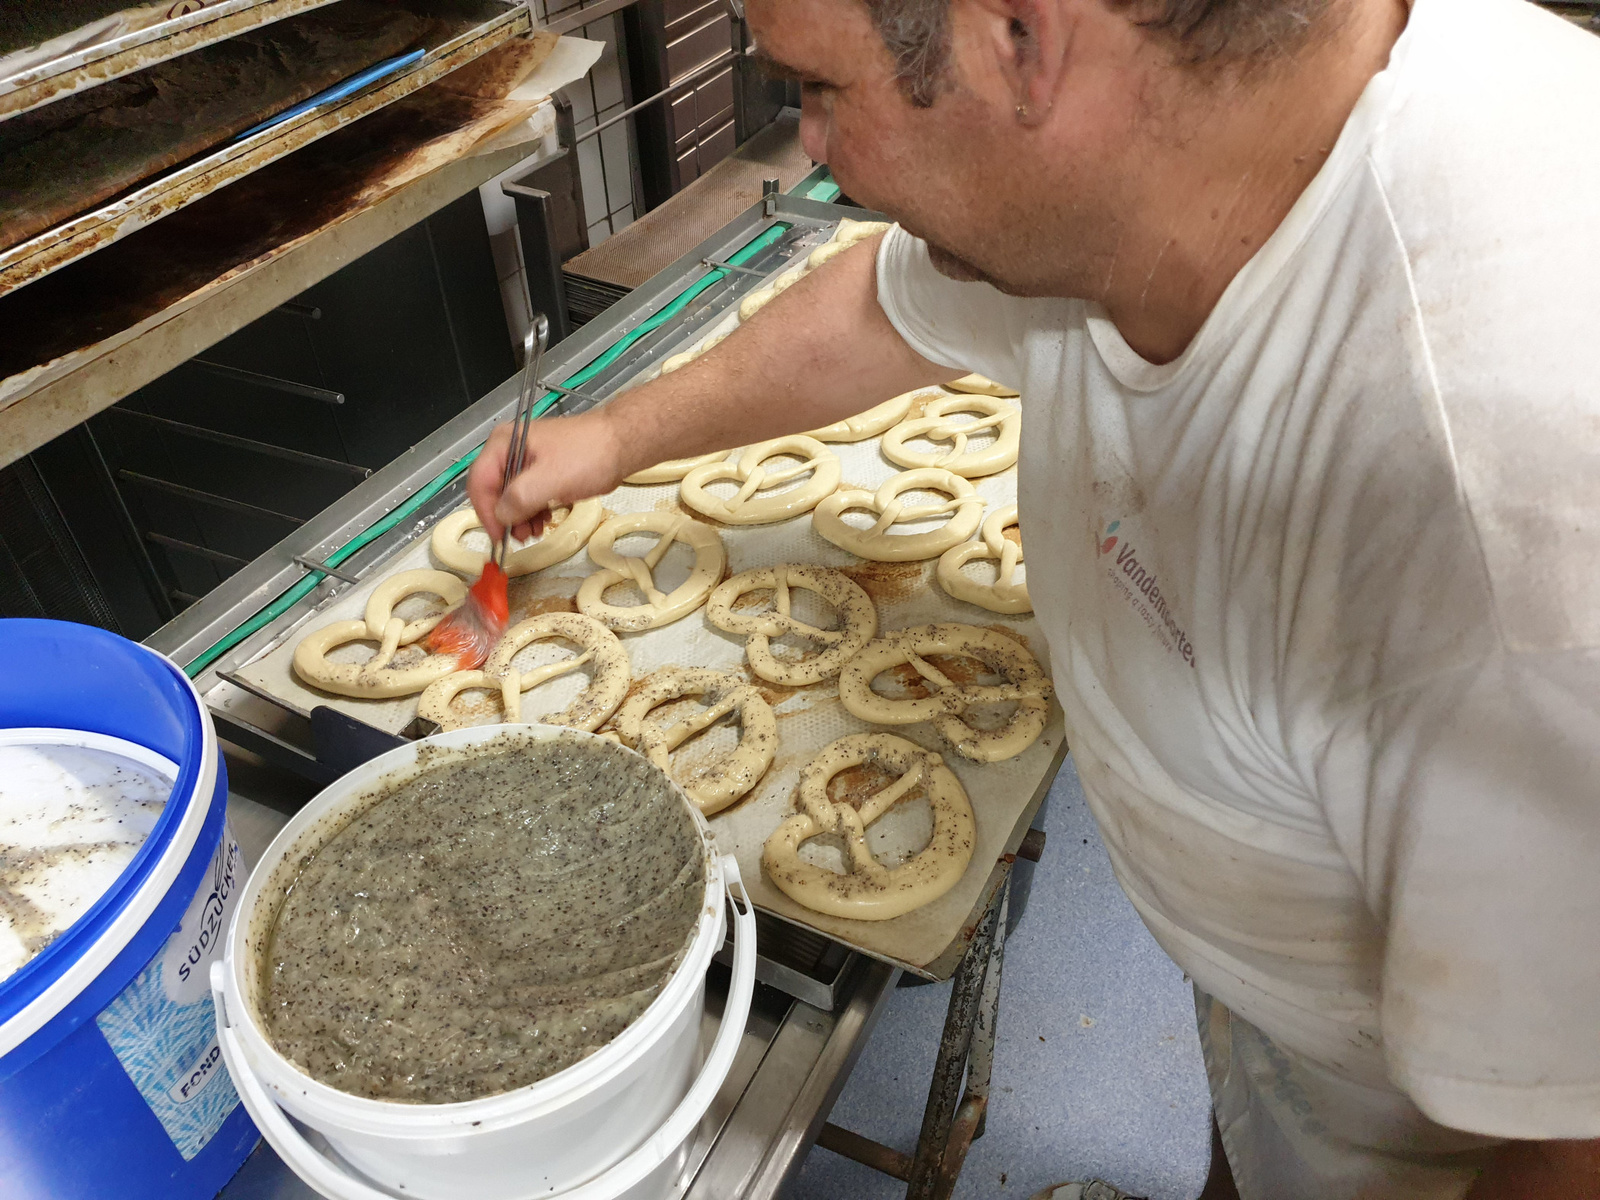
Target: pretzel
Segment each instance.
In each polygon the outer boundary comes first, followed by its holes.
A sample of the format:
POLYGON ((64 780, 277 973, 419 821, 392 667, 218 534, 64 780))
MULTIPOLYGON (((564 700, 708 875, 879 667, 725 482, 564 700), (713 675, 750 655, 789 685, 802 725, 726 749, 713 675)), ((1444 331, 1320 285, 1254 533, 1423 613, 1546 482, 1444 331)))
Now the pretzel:
POLYGON ((682 514, 660 511, 614 516, 602 524, 589 540, 588 556, 601 570, 584 579, 577 596, 578 611, 617 631, 639 631, 669 624, 698 609, 721 578, 726 565, 726 551, 717 531, 682 514), (668 595, 655 586, 652 573, 674 543, 681 540, 695 551, 695 565, 688 578, 668 595), (638 532, 655 532, 661 538, 644 558, 623 557, 614 550, 615 541, 638 532), (632 581, 648 599, 643 606, 616 606, 606 603, 603 595, 611 586, 632 581))
POLYGON ((528 619, 509 629, 497 645, 482 671, 455 672, 429 685, 419 701, 418 714, 448 731, 470 723, 452 711, 451 703, 461 691, 472 689, 501 691, 504 723, 521 723, 521 694, 592 661, 596 669, 588 689, 564 711, 539 717, 542 724, 579 728, 591 733, 610 718, 624 699, 632 675, 627 655, 618 639, 599 622, 579 614, 551 613, 528 619), (573 658, 521 672, 511 665, 516 655, 533 643, 558 637, 577 644, 584 652, 573 658))
POLYGON ((455 671, 458 661, 456 655, 429 655, 407 667, 390 667, 406 624, 400 617, 389 619, 381 639, 373 636, 365 620, 350 620, 335 622, 306 636, 296 647, 292 661, 295 674, 308 684, 326 692, 364 699, 384 699, 417 694, 437 680, 455 671), (379 650, 370 660, 359 664, 338 664, 327 661, 328 652, 355 641, 380 641, 379 650))
POLYGON ((751 668, 758 677, 786 686, 814 684, 837 674, 843 665, 874 637, 877 625, 876 611, 867 593, 841 572, 818 566, 786 565, 747 571, 728 580, 714 590, 707 603, 706 619, 720 630, 747 635, 746 655, 751 668), (797 586, 818 594, 835 606, 843 629, 822 631, 791 616, 790 589, 797 586), (771 652, 770 639, 792 633, 822 644, 821 652, 802 661, 784 661, 771 652), (761 589, 773 589, 775 610, 761 613, 738 613, 731 608, 743 594, 761 589))
POLYGON ((1005 538, 1004 530, 1018 524, 1018 507, 1014 504, 993 511, 984 522, 979 539, 947 550, 938 561, 937 576, 941 587, 953 597, 998 613, 1014 615, 1032 612, 1032 607, 1026 583, 1015 579, 1016 568, 1025 561, 1021 544, 1005 538), (967 562, 980 558, 998 561, 997 579, 991 584, 980 584, 964 574, 962 568, 967 562))
POLYGON ((701 465, 722 461, 728 455, 727 450, 713 453, 666 461, 626 477, 624 483, 635 485, 652 485, 679 481, 694 468, 701 465))
POLYGON ((887 920, 926 905, 948 892, 961 879, 972 857, 976 833, 970 801, 956 776, 939 756, 897 736, 879 733, 850 735, 832 743, 802 770, 795 795, 799 812, 787 818, 765 842, 761 863, 774 884, 796 903, 829 916, 863 920, 887 920), (933 815, 933 835, 925 848, 894 869, 886 868, 874 859, 866 843, 865 829, 919 786, 926 792, 933 815), (900 773, 900 779, 866 798, 858 810, 848 802, 834 803, 827 796, 828 781, 840 772, 869 762, 900 773), (851 872, 844 874, 803 862, 798 849, 805 840, 826 833, 840 833, 846 842, 851 872))
POLYGON ((823 442, 854 442, 880 435, 904 419, 920 393, 913 392, 901 395, 856 415, 811 432, 807 436, 823 442))
POLYGON ((970 374, 959 379, 947 383, 943 386, 952 391, 970 394, 979 394, 1002 398, 1018 398, 1022 394, 1016 390, 977 374, 970 374))
POLYGON ((838 487, 843 472, 838 458, 818 440, 802 435, 791 435, 747 447, 737 460, 700 465, 691 470, 681 482, 680 497, 684 506, 727 525, 748 525, 774 523, 807 513, 838 487), (736 495, 726 501, 707 492, 706 485, 721 480, 735 480, 741 485, 736 495), (802 457, 802 463, 769 471, 765 465, 769 460, 785 456, 802 457), (763 495, 763 491, 794 480, 809 473, 812 478, 797 488, 763 495))
POLYGON ((756 313, 779 295, 795 284, 809 272, 803 267, 780 276, 771 283, 749 294, 740 305, 739 314, 741 322, 749 321, 756 313))
POLYGON ((878 561, 906 561, 932 558, 972 537, 980 525, 985 502, 966 479, 940 468, 924 468, 895 474, 874 492, 858 489, 843 489, 824 499, 813 512, 813 527, 824 539, 861 558, 878 561), (891 535, 887 531, 897 523, 908 523, 947 513, 954 515, 943 527, 923 533, 891 535), (908 506, 898 498, 902 493, 915 490, 941 491, 952 498, 943 504, 908 506), (845 512, 860 509, 878 513, 878 519, 869 530, 858 530, 841 520, 845 512))
POLYGON ((981 396, 951 396, 926 405, 923 416, 897 425, 882 436, 881 450, 886 458, 904 468, 940 467, 967 478, 977 478, 1003 471, 1017 461, 1020 445, 1021 413, 1004 400, 981 396), (996 433, 995 443, 980 450, 968 450, 968 440, 973 434, 993 429, 996 433), (909 448, 906 443, 919 437, 934 442, 952 442, 951 450, 920 451, 909 448), (979 413, 976 421, 960 422, 949 419, 956 413, 979 413))
POLYGON ((642 753, 664 771, 670 772, 670 752, 730 713, 737 711, 742 729, 738 746, 723 758, 696 771, 688 780, 677 780, 702 813, 709 816, 733 804, 756 785, 772 763, 778 742, 776 719, 770 707, 755 688, 737 676, 702 668, 663 670, 637 690, 619 709, 613 722, 624 743, 642 753), (666 727, 649 722, 649 713, 658 706, 686 696, 704 696, 711 705, 688 720, 666 727))
POLYGON ((664 361, 658 374, 663 375, 673 373, 710 351, 727 338, 727 332, 707 339, 699 345, 685 352, 670 357, 664 361))
POLYGON ((461 603, 467 593, 467 587, 460 578, 447 572, 424 568, 399 572, 381 582, 370 595, 364 613, 368 639, 386 642, 390 626, 398 621, 397 646, 407 646, 419 640, 441 622, 450 609, 461 603), (434 594, 445 601, 446 610, 431 616, 410 621, 393 615, 393 609, 411 595, 434 594))
POLYGON ((996 631, 960 624, 932 624, 903 630, 870 643, 841 669, 838 696, 846 709, 863 720, 882 725, 904 725, 930 720, 960 755, 974 761, 991 762, 1019 755, 1042 733, 1053 688, 1032 655, 1015 639, 996 631), (923 658, 934 653, 975 657, 1007 681, 1001 685, 957 684, 923 658), (880 673, 908 662, 934 692, 922 699, 891 699, 872 691, 871 683, 880 673), (972 705, 1017 701, 1018 707, 1008 724, 999 730, 977 730, 961 716, 972 705))
POLYGON ((890 228, 887 222, 856 221, 846 218, 841 221, 830 241, 812 252, 807 261, 807 270, 815 270, 855 244, 890 228))
MULTIPOLYGON (((552 510, 551 522, 541 537, 508 553, 502 566, 508 576, 516 577, 532 573, 565 560, 580 550, 604 517, 604 511, 598 500, 588 499, 571 507, 552 510)), ((443 565, 468 577, 480 576, 490 552, 470 549, 462 542, 466 535, 484 528, 475 511, 469 507, 449 514, 435 526, 431 539, 432 553, 443 565)))

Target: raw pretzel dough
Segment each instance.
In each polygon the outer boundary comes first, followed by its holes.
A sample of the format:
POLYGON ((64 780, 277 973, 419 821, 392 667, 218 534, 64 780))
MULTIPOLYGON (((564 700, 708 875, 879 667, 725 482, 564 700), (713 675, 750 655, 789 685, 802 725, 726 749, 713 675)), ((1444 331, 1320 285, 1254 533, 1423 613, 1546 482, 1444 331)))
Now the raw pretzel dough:
POLYGON ((940 467, 967 478, 977 478, 1005 470, 1017 461, 1020 445, 1021 413, 1004 400, 983 396, 951 396, 927 404, 921 417, 901 423, 883 435, 881 450, 890 461, 905 468, 940 467), (968 440, 973 434, 994 429, 997 439, 984 449, 968 451, 968 440), (906 443, 918 438, 953 444, 950 450, 923 451, 911 449, 906 443), (956 412, 978 414, 976 421, 962 422, 951 419, 956 412))
POLYGON ((883 483, 875 492, 858 489, 843 489, 824 499, 813 512, 813 527, 829 542, 861 558, 877 561, 908 561, 932 558, 972 537, 981 523, 985 502, 966 479, 941 468, 925 468, 899 473, 883 483), (943 527, 922 533, 893 535, 887 532, 894 524, 912 522, 947 513, 954 515, 943 527), (915 490, 941 491, 952 498, 943 504, 908 506, 899 498, 902 493, 915 490), (877 522, 868 530, 859 530, 842 521, 844 512, 860 509, 878 514, 877 522))
POLYGON ((1026 583, 1015 579, 1016 568, 1025 561, 1021 544, 1005 538, 1004 530, 1018 524, 1018 506, 1013 504, 994 511, 984 521, 979 539, 951 549, 940 558, 937 575, 940 585, 950 596, 998 613, 1014 615, 1032 612, 1032 607, 1026 583), (995 560, 998 564, 996 582, 984 585, 964 575, 962 568, 968 562, 978 558, 995 560))
POLYGON ((729 806, 753 789, 773 762, 778 740, 776 719, 770 707, 755 688, 737 676, 701 668, 685 669, 667 668, 648 681, 623 704, 613 723, 625 744, 641 752, 664 771, 670 771, 670 752, 730 713, 738 711, 742 734, 737 747, 724 758, 697 770, 688 780, 678 779, 686 794, 707 817, 729 806), (686 696, 704 696, 711 706, 685 721, 666 727, 648 721, 649 712, 658 706, 686 696))
POLYGON ((595 669, 590 686, 564 711, 539 717, 539 723, 577 728, 593 732, 614 714, 626 695, 632 673, 622 643, 599 622, 580 614, 552 613, 531 618, 509 629, 499 643, 482 671, 456 672, 430 685, 419 700, 418 715, 438 724, 445 731, 470 723, 453 712, 450 704, 461 691, 477 688, 501 691, 504 723, 522 722, 521 693, 591 662, 595 669), (514 657, 533 642, 561 637, 578 645, 584 651, 574 658, 524 671, 512 667, 514 657))
POLYGON ((390 625, 399 621, 397 646, 407 646, 419 640, 441 622, 451 609, 460 604, 467 594, 467 586, 460 578, 447 572, 422 568, 400 572, 384 580, 369 596, 364 615, 369 638, 382 642, 387 638, 390 625), (393 609, 411 595, 434 594, 445 601, 447 611, 428 617, 410 621, 393 616, 393 609))
POLYGON ((746 655, 751 668, 759 677, 788 687, 813 684, 836 675, 845 663, 875 636, 877 624, 876 611, 869 595, 843 573, 821 566, 786 565, 747 571, 729 579, 714 590, 707 603, 706 619, 720 630, 747 635, 746 655), (790 589, 796 587, 815 592, 837 608, 841 630, 827 631, 808 625, 791 616, 790 589), (793 633, 824 646, 817 655, 798 661, 779 659, 771 652, 770 639, 793 633), (758 613, 736 612, 732 607, 746 592, 773 589, 775 610, 758 613))
POLYGON ((817 249, 807 258, 807 270, 815 270, 852 246, 890 228, 887 222, 860 222, 846 218, 841 221, 831 240, 817 249))
POLYGON ((938 623, 906 629, 870 643, 843 668, 839 682, 839 698, 849 712, 876 725, 904 725, 930 720, 961 756, 980 762, 998 761, 1020 754, 1042 733, 1053 688, 1034 658, 1017 640, 997 631, 967 625, 938 623), (935 692, 925 699, 891 699, 871 690, 872 680, 885 671, 908 662, 935 692), (999 685, 957 684, 923 658, 934 654, 971 656, 1007 680, 999 685), (1019 705, 1008 724, 999 730, 978 730, 961 719, 969 706, 1014 701, 1019 705))
MULTIPOLYGON (((514 577, 532 573, 565 560, 580 550, 605 516, 599 500, 589 498, 568 509, 557 509, 551 514, 554 522, 539 539, 507 553, 503 566, 507 575, 514 577)), ((471 550, 463 544, 463 538, 472 531, 482 530, 483 526, 475 511, 469 507, 450 514, 436 525, 430 540, 433 555, 447 567, 473 579, 480 575, 488 559, 488 551, 471 550)))
POLYGON ((807 436, 823 442, 854 442, 882 434, 904 419, 919 396, 928 393, 912 392, 894 398, 857 415, 810 432, 807 436))
POLYGON ((713 349, 729 336, 725 333, 710 338, 687 351, 670 357, 664 361, 658 375, 665 375, 675 372, 713 349))
POLYGON ((626 477, 623 482, 634 485, 653 485, 679 481, 697 466, 723 461, 727 456, 728 450, 681 459, 669 460, 626 477))
POLYGON ((455 655, 430 655, 408 667, 390 668, 389 664, 400 645, 400 635, 405 623, 398 617, 389 620, 386 632, 381 638, 374 638, 365 620, 351 620, 335 622, 304 637, 296 647, 293 658, 293 671, 306 683, 323 691, 363 699, 384 699, 411 695, 422 691, 435 681, 455 671, 458 660, 455 655), (338 647, 354 642, 380 640, 380 647, 372 658, 361 664, 337 664, 327 661, 327 654, 338 647))
POLYGON ((807 513, 838 487, 843 472, 839 459, 820 442, 805 435, 791 435, 747 447, 737 460, 700 465, 691 470, 681 482, 680 497, 684 506, 727 525, 748 525, 774 523, 807 513), (735 480, 741 485, 737 494, 726 501, 706 491, 706 485, 721 480, 735 480), (782 456, 802 457, 802 463, 769 471, 764 464, 769 460, 782 456), (763 490, 787 483, 809 473, 812 478, 797 488, 763 495, 763 490))
POLYGON ((987 395, 999 398, 1018 398, 1022 394, 1016 390, 977 374, 971 374, 943 385, 948 389, 962 393, 987 395))
POLYGON ((798 904, 830 916, 863 920, 887 920, 919 908, 947 893, 961 878, 970 862, 977 836, 970 802, 958 779, 940 757, 892 734, 852 734, 829 745, 801 772, 796 798, 800 812, 788 817, 766 841, 762 858, 763 868, 776 886, 798 904), (886 868, 874 859, 866 843, 865 830, 920 784, 928 797, 935 825, 928 846, 894 869, 886 868), (833 803, 827 796, 828 781, 842 771, 869 762, 900 772, 899 780, 866 798, 859 810, 848 803, 833 803), (834 831, 845 837, 851 870, 843 874, 801 861, 798 848, 806 839, 834 831))
POLYGON ((660 511, 616 516, 604 522, 592 536, 588 546, 589 557, 601 570, 587 577, 580 586, 577 601, 579 611, 618 631, 638 631, 658 627, 682 618, 699 607, 720 580, 726 565, 726 551, 717 531, 682 514, 660 511), (668 595, 655 587, 652 573, 675 541, 682 541, 695 551, 695 564, 688 578, 668 595), (660 540, 643 559, 622 556, 614 550, 615 541, 640 531, 658 533, 660 540), (603 593, 612 585, 633 581, 648 599, 645 605, 628 607, 606 604, 603 593))

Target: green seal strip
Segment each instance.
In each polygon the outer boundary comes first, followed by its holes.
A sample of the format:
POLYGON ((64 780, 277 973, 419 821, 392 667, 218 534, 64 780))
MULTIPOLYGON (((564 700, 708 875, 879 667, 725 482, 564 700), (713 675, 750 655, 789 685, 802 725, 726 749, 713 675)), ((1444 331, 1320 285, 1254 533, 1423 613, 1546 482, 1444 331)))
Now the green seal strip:
MULTIPOLYGON (((328 565, 336 568, 362 549, 400 525, 467 471, 483 447, 481 443, 376 523, 325 557, 328 565)), ((719 268, 710 271, 637 328, 629 332, 587 366, 561 382, 564 388, 578 389, 615 363, 630 347, 683 312, 699 296, 731 273, 719 268)), ((323 572, 313 570, 241 625, 202 652, 184 668, 188 676, 193 679, 236 646, 284 614, 317 587, 326 576, 323 572)), ((780 221, 729 257, 728 262, 740 266, 781 239, 792 226, 780 221)), ((551 392, 540 398, 534 409, 534 416, 542 416, 559 401, 559 394, 551 392)))

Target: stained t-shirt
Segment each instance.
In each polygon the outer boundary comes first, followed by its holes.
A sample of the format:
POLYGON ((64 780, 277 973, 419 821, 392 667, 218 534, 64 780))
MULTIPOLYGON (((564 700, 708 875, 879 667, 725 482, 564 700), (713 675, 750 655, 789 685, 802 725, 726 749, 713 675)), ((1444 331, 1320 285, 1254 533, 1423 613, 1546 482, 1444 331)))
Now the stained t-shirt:
POLYGON ((1293 1059, 1394 1106, 1396 1150, 1460 1148, 1431 1122, 1500 1138, 1600 1137, 1600 330, 1600 40, 1521 0, 1418 0, 1387 68, 1369 83, 1324 167, 1271 238, 1235 278, 1184 355, 1164 366, 1140 359, 1094 303, 1014 298, 937 274, 922 243, 896 228, 879 251, 879 300, 897 329, 927 359, 1021 388, 1026 422, 1018 485, 1031 595, 1050 648, 1074 757, 1122 885, 1161 944, 1201 986, 1293 1059))

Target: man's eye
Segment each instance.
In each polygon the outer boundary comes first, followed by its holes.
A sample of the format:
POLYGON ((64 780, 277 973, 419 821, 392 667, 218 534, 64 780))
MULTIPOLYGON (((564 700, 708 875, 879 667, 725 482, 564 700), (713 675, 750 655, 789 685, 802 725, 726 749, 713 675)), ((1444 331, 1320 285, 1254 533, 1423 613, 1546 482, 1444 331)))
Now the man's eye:
POLYGON ((831 85, 818 81, 802 81, 801 86, 802 94, 818 97, 831 89, 831 85))

